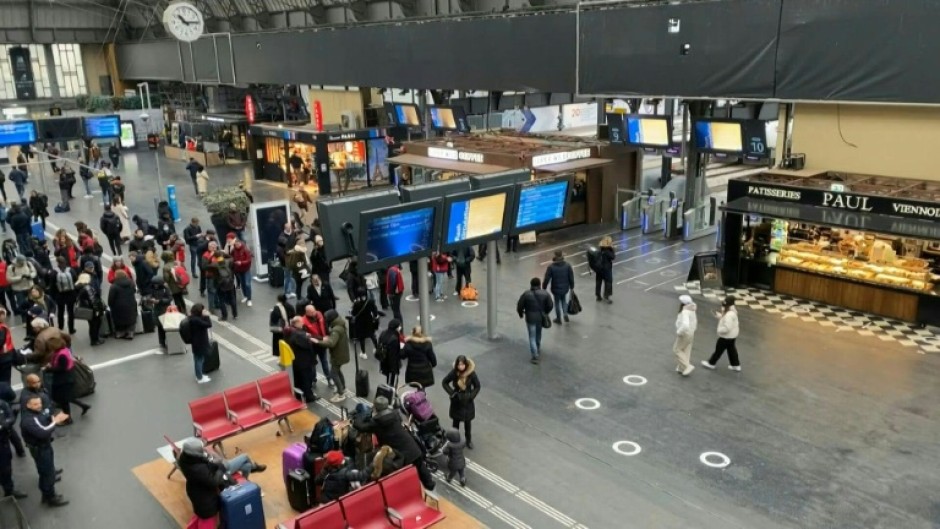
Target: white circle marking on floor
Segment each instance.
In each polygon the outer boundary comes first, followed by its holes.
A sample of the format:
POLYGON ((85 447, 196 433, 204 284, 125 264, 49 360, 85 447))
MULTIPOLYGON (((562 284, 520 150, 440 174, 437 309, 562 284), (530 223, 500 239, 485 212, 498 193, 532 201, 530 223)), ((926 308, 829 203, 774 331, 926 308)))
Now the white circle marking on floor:
POLYGON ((465 301, 461 303, 461 306, 467 308, 474 308, 480 305, 477 301, 465 301))
POLYGON ((643 386, 648 382, 646 378, 642 376, 638 375, 628 375, 623 378, 624 383, 633 386, 643 386))
POLYGON ((612 449, 619 454, 626 456, 633 456, 639 454, 642 450, 639 444, 635 443, 636 442, 622 440, 616 442, 612 445, 612 449), (625 445, 632 447, 632 451, 628 451, 621 448, 625 445))
POLYGON ((707 466, 714 468, 723 469, 730 465, 731 461, 727 455, 719 452, 705 452, 700 455, 700 461, 707 466), (709 458, 717 458, 721 460, 720 464, 709 461, 709 458))
POLYGON ((575 401, 575 405, 580 409, 585 410, 594 410, 600 408, 601 404, 597 399, 589 398, 581 398, 575 401))
POLYGON ((419 299, 418 297, 411 295, 409 295, 405 297, 406 302, 407 301, 412 302, 418 301, 419 299))

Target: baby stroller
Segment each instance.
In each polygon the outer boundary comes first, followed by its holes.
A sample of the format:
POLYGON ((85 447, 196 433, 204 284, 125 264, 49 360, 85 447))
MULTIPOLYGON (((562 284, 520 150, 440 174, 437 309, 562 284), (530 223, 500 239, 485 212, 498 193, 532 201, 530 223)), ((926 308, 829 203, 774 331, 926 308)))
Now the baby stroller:
POLYGON ((436 458, 440 456, 446 441, 446 434, 428 399, 421 385, 413 382, 407 385, 400 395, 402 410, 406 417, 405 423, 425 453, 427 462, 432 472, 437 470, 436 458))

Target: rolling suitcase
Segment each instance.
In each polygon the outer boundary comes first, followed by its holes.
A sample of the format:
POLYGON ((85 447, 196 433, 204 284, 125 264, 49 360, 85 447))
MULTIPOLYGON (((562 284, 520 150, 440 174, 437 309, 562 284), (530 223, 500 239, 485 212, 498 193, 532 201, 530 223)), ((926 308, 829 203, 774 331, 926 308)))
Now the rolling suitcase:
POLYGON ((291 471, 288 475, 286 485, 289 503, 292 509, 298 512, 305 512, 311 509, 314 504, 314 481, 311 477, 305 470, 299 468, 291 471))
POLYGON ((395 390, 390 386, 384 383, 378 385, 375 396, 376 398, 381 397, 385 397, 389 403, 393 407, 397 407, 397 402, 395 390))
POLYGON ((265 529, 266 525, 262 502, 260 487, 255 483, 247 481, 227 488, 221 492, 221 513, 222 527, 229 529, 265 529))
POLYGON ((138 315, 135 323, 134 334, 136 335, 145 333, 142 314, 142 310, 138 307, 138 315))
POLYGON ((211 338, 210 343, 210 347, 205 357, 203 368, 203 373, 210 373, 219 369, 220 367, 220 359, 218 342, 211 338))
POLYGON ((268 266, 268 277, 270 286, 277 288, 283 288, 284 284, 284 271, 279 263, 270 262, 268 266))
POLYGON ((103 338, 112 336, 114 327, 112 317, 110 310, 105 310, 101 318, 101 322, 99 330, 99 338, 103 338))
POLYGON ((353 350, 353 356, 355 359, 356 370, 355 377, 356 396, 360 398, 367 398, 370 392, 369 373, 365 370, 359 368, 358 355, 353 350))
POLYGON ((304 470, 304 454, 306 451, 306 445, 303 443, 294 443, 284 450, 282 454, 282 463, 283 475, 286 483, 288 478, 288 474, 295 469, 304 470))
POLYGON ((142 323, 143 333, 151 333, 155 332, 156 328, 157 320, 156 315, 154 310, 149 308, 143 308, 140 314, 140 318, 142 323))
POLYGON ((31 223, 31 235, 39 241, 41 242, 46 241, 45 230, 41 221, 31 223))

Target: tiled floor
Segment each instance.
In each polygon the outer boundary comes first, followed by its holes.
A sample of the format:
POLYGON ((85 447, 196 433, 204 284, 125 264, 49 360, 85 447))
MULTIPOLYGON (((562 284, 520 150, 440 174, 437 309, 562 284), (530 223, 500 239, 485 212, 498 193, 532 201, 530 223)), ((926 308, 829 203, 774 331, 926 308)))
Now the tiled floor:
POLYGON ((915 348, 918 353, 940 353, 940 335, 930 329, 891 319, 785 295, 755 288, 732 289, 702 288, 698 280, 675 286, 675 290, 717 301, 728 295, 734 296, 739 307, 743 305, 751 309, 764 311, 771 314, 779 314, 784 319, 797 317, 806 322, 815 322, 836 332, 852 332, 886 341, 894 341, 906 347, 915 348))

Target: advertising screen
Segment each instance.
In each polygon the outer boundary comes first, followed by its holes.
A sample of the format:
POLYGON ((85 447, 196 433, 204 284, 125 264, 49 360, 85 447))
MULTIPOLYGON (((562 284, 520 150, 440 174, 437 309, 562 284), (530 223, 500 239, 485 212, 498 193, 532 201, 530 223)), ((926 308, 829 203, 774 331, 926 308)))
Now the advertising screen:
POLYGON ((107 116, 92 116, 83 118, 84 124, 85 135, 90 138, 117 138, 121 137, 120 117, 116 115, 111 115, 107 116))
POLYGON ((74 118, 44 119, 36 121, 37 127, 38 141, 50 141, 79 139, 83 135, 81 118, 74 118))
POLYGON ((440 200, 420 202, 361 213, 360 219, 360 245, 359 252, 360 271, 365 272, 396 263, 430 255, 436 241, 437 216, 440 205, 440 200))
POLYGON ((508 207, 511 188, 506 187, 501 189, 492 189, 449 197, 445 201, 445 227, 443 244, 445 250, 468 244, 473 244, 487 241, 501 236, 505 233, 506 214, 508 207))
POLYGON ((399 125, 408 126, 420 126, 422 125, 419 112, 415 105, 407 104, 395 104, 395 108, 396 120, 399 125))
POLYGON ((554 226, 563 222, 569 197, 570 178, 558 178, 549 180, 535 181, 521 185, 517 192, 517 206, 514 221, 514 229, 516 233, 554 226))
POLYGON ((744 151, 742 126, 740 121, 706 121, 695 121, 694 132, 696 148, 702 152, 739 153, 744 151))
POLYGON ((6 146, 30 144, 37 142, 37 132, 35 122, 31 121, 4 121, 0 123, 0 146, 6 146))
POLYGON ((442 107, 432 107, 430 110, 431 120, 434 128, 441 129, 447 129, 452 130, 457 128, 452 108, 442 107))
POLYGON ((625 115, 626 129, 625 143, 632 145, 645 147, 662 148, 670 147, 671 142, 671 118, 635 115, 625 115))
POLYGON ((133 121, 121 121, 121 129, 120 144, 121 148, 134 148, 136 145, 136 135, 133 121))

